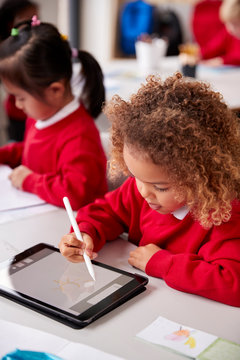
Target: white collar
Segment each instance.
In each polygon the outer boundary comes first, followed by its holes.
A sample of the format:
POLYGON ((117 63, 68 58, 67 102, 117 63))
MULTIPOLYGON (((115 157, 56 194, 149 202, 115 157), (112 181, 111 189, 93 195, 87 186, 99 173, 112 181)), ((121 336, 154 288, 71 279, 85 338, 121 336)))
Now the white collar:
POLYGON ((62 108, 56 113, 53 116, 46 120, 37 120, 35 126, 38 130, 44 129, 60 121, 65 118, 73 112, 79 107, 79 100, 75 97, 72 101, 62 108))
POLYGON ((178 220, 182 220, 187 214, 189 211, 189 207, 188 209, 187 205, 184 205, 184 206, 178 209, 173 212, 172 211, 172 215, 178 219, 178 220))

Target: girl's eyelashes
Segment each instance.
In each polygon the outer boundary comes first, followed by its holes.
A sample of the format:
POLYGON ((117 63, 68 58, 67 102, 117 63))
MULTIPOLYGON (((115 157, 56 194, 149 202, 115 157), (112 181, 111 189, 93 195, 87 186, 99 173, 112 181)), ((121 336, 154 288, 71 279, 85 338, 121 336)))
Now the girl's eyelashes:
POLYGON ((161 192, 165 192, 169 190, 169 188, 161 188, 155 185, 152 186, 156 189, 156 190, 161 192))
MULTIPOLYGON (((156 190, 160 192, 165 192, 169 190, 169 187, 163 188, 156 185, 152 184, 155 190, 156 190)), ((135 177, 128 169, 129 175, 131 178, 135 178, 135 177)))

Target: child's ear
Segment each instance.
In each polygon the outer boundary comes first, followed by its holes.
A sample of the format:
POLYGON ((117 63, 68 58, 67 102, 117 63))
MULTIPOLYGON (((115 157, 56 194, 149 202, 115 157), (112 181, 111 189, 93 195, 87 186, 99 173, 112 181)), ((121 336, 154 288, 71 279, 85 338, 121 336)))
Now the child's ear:
POLYGON ((59 100, 59 99, 61 100, 63 96, 65 91, 65 87, 63 83, 59 81, 60 82, 55 82, 51 83, 45 91, 45 93, 46 99, 50 101, 50 102, 54 102, 59 100))

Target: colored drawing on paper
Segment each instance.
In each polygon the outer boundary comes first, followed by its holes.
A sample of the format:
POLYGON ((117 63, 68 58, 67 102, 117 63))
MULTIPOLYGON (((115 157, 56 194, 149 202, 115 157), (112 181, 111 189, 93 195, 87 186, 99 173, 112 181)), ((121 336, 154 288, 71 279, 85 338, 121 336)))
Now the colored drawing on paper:
POLYGON ((194 337, 190 335, 195 331, 190 331, 187 329, 182 329, 181 325, 180 328, 180 329, 173 332, 172 333, 165 336, 165 339, 173 341, 177 341, 179 342, 184 341, 184 345, 190 346, 188 347, 191 348, 191 349, 196 347, 196 341, 194 337))

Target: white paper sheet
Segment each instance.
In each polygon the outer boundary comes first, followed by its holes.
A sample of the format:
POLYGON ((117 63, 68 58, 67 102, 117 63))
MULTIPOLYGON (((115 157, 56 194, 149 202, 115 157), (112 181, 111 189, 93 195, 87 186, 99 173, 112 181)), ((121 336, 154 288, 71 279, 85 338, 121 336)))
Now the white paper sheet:
POLYGON ((45 204, 45 201, 39 198, 37 195, 30 193, 18 190, 12 186, 10 181, 8 177, 12 170, 11 168, 5 165, 0 165, 0 192, 1 196, 0 207, 0 211, 4 211, 8 210, 19 209, 45 204))
POLYGON ((19 253, 19 249, 18 249, 7 241, 3 239, 1 239, 0 242, 0 262, 11 258, 19 253))
POLYGON ((22 350, 36 351, 45 352, 56 355, 66 360, 79 360, 79 354, 81 354, 81 359, 116 360, 121 360, 121 358, 107 353, 83 344, 71 342, 63 338, 28 327, 22 326, 18 324, 0 320, 0 358, 1 358, 8 353, 14 351, 16 348, 22 350))
MULTIPOLYGON (((33 206, 24 208, 16 209, 12 210, 0 211, 0 224, 3 224, 21 219, 27 218, 31 216, 37 215, 51 211, 58 209, 57 207, 46 203, 38 206, 33 206)), ((1 194, 1 189, 0 192, 1 194)))
POLYGON ((136 335, 137 337, 149 342, 166 347, 177 352, 194 359, 199 355, 214 342, 217 338, 217 336, 183 325, 177 323, 169 320, 163 317, 158 317, 155 321, 136 335))

